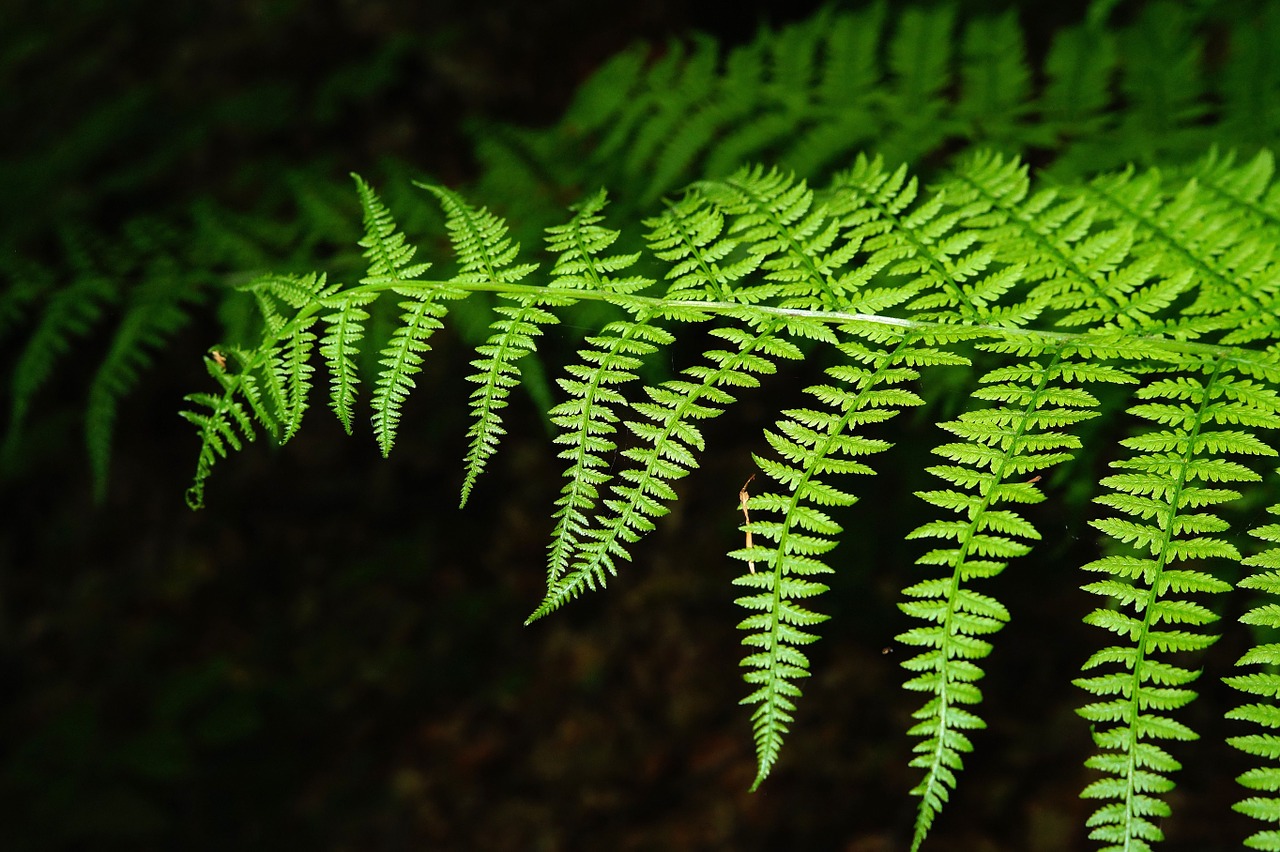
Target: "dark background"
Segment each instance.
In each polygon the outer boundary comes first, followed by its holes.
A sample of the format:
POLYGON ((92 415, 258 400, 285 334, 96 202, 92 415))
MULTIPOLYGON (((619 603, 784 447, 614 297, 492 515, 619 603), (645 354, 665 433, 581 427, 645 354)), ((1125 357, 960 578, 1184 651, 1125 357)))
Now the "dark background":
MULTIPOLYGON (((103 501, 95 504, 80 449, 75 369, 46 397, 38 429, 5 481, 0 553, 0 849, 835 849, 864 852, 906 849, 913 815, 909 696, 892 637, 908 625, 894 606, 917 553, 901 537, 919 522, 911 492, 927 486, 928 411, 847 519, 841 569, 818 607, 828 614, 796 725, 771 779, 753 795, 754 758, 740 672, 730 548, 738 543, 736 499, 768 412, 750 399, 711 427, 705 467, 680 483, 681 501, 608 588, 528 628, 520 624, 542 595, 544 542, 560 477, 544 425, 524 396, 513 400, 509 439, 464 512, 456 508, 466 425, 465 345, 448 333, 439 337, 391 458, 383 462, 367 432, 349 440, 320 406, 285 451, 260 442, 218 467, 202 513, 182 506, 197 443, 177 414, 182 395, 207 383, 199 358, 221 331, 212 316, 188 328, 121 412, 111 480, 103 501)), ((578 83, 609 55, 639 39, 660 40, 699 28, 732 43, 811 12, 815 3, 677 4, 391 2, 8 2, 3 92, 12 126, 0 138, 0 182, 14 238, 40 247, 51 224, 71 215, 104 226, 140 211, 165 210, 205 194, 229 205, 253 197, 277 169, 305 161, 342 175, 390 156, 453 186, 476 176, 466 122, 480 118, 530 124, 554 121, 578 83)), ((1061 851, 1085 848, 1087 727, 1073 712, 1084 699, 1069 681, 1095 640, 1078 621, 1093 605, 1070 570, 1089 556, 1091 544, 1066 536, 1043 547, 1047 559, 1009 571, 990 588, 1015 614, 987 667, 984 732, 927 849, 1061 851)), ((1227 816, 1235 765, 1221 747, 1220 702, 1202 702, 1185 717, 1206 744, 1186 744, 1166 849, 1206 849, 1245 830, 1227 816)), ((1024 4, 1032 47, 1084 4, 1024 4)), ((1035 520, 1078 530, 1083 507, 1044 505, 1035 520)), ((779 376, 758 395, 786 394, 804 375, 779 376)), ((1210 653, 1222 665, 1242 650, 1226 639, 1210 653)), ((573 346, 552 332, 550 350, 573 346)))

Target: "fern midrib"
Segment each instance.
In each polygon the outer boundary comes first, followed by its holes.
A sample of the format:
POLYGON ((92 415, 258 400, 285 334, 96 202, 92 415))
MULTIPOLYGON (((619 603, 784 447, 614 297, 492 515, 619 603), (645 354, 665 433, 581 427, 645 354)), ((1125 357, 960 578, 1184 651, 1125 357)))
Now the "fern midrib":
MULTIPOLYGON (((966 562, 980 520, 992 504, 993 497, 1004 480, 1005 471, 1018 451, 1018 443, 1025 433, 1032 416, 1037 411, 1054 369, 1063 357, 1063 347, 1059 346, 1054 352, 1051 362, 1042 370, 1039 381, 1031 397, 1024 406, 1015 434, 1009 441, 990 485, 969 522, 952 575, 947 594, 948 606, 941 625, 943 642, 940 648, 943 666, 950 660, 949 649, 953 632, 951 628, 961 583, 961 571, 966 562)), ((948 694, 949 680, 940 670, 939 713, 940 730, 936 735, 937 742, 933 756, 932 766, 941 765, 946 741, 944 732, 949 729, 945 720, 951 702, 948 694)), ((927 776, 930 791, 939 783, 935 772, 930 771, 927 776)), ((917 849, 924 839, 918 828, 912 849, 917 849)), ((928 798, 922 794, 921 810, 928 806, 928 798)))
MULTIPOLYGON (((344 293, 343 303, 338 309, 338 319, 332 328, 335 336, 334 345, 336 357, 332 361, 339 369, 330 372, 338 380, 333 392, 336 400, 345 400, 354 398, 356 386, 358 382, 354 366, 344 349, 350 336, 363 332, 360 322, 352 320, 351 309, 363 309, 363 306, 357 306, 348 293, 344 293)), ((351 411, 337 406, 337 415, 341 424, 348 435, 352 434, 351 411)))
MULTIPOLYGON (((603 368, 594 371, 586 394, 582 397, 583 403, 582 409, 577 417, 572 464, 565 471, 565 477, 570 479, 571 484, 561 516, 552 534, 552 541, 548 558, 548 584, 553 583, 565 572, 577 542, 570 539, 569 526, 585 481, 577 472, 586 469, 587 443, 590 439, 591 412, 596 410, 594 402, 602 379, 606 372, 603 368)), ((616 338, 609 354, 618 353, 621 343, 632 338, 637 327, 633 324, 622 337, 616 338)), ((643 322, 646 315, 641 315, 636 322, 643 322)))
POLYGON ((796 308, 738 302, 687 300, 629 294, 601 293, 585 290, 493 281, 460 283, 448 280, 396 279, 360 286, 360 290, 381 290, 408 285, 450 289, 467 292, 520 293, 575 301, 582 300, 605 301, 634 313, 649 307, 657 316, 674 310, 746 317, 754 315, 803 318, 836 325, 863 322, 911 330, 950 332, 968 330, 1001 338, 1023 338, 1053 344, 1060 342, 1099 345, 1116 342, 1117 334, 1130 344, 1136 344, 1154 351, 1162 350, 1183 355, 1198 355, 1211 360, 1232 362, 1251 369, 1280 370, 1280 360, 1264 351, 1232 346, 1127 333, 1122 330, 1103 329, 1100 340, 1094 332, 1054 331, 968 321, 962 324, 832 310, 796 308))
POLYGON ((1134 730, 1140 709, 1138 697, 1142 682, 1139 672, 1146 657, 1146 640, 1151 628, 1160 580, 1168 560, 1168 551, 1174 536, 1174 521, 1178 514, 1180 497, 1186 482, 1186 472, 1195 452, 1194 447, 1202 426, 1205 412, 1211 401, 1211 393, 1223 367, 1219 361, 1204 388, 1204 394, 1191 431, 1188 435, 1174 490, 1170 496, 1169 509, 1163 528, 1159 554, 1150 584, 1151 596, 1145 610, 1131 677, 1130 703, 1132 708, 1126 763, 1125 822, 1126 832, 1124 852, 1130 852, 1134 837, 1128 827, 1136 815, 1134 809, 1134 781, 1137 768, 1137 753, 1138 738, 1134 730))
POLYGON ((520 333, 514 330, 530 321, 526 318, 537 309, 535 301, 510 297, 519 303, 519 310, 515 317, 507 317, 508 328, 499 335, 500 342, 496 353, 486 356, 491 360, 485 375, 482 398, 472 402, 473 410, 481 413, 468 429, 468 436, 472 441, 464 459, 466 473, 461 490, 459 509, 465 506, 481 472, 481 468, 487 460, 485 437, 488 431, 485 416, 491 414, 500 389, 498 379, 502 374, 501 367, 508 362, 508 352, 519 351, 520 355, 510 361, 512 366, 531 351, 513 346, 512 341, 520 333))

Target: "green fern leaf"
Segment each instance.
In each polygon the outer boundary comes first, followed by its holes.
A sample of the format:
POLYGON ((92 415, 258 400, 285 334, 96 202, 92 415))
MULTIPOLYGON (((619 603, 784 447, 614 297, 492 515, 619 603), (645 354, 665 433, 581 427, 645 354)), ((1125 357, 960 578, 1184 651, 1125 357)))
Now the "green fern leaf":
MULTIPOLYGON (((642 358, 675 341, 673 335, 652 324, 658 317, 653 310, 644 310, 633 320, 615 321, 604 328, 601 335, 587 338, 591 348, 578 351, 584 363, 568 367, 569 377, 560 379, 558 384, 571 397, 550 410, 551 421, 562 430, 555 442, 566 447, 558 455, 568 463, 564 473, 565 481, 553 515, 556 522, 548 549, 548 584, 554 583, 567 569, 599 496, 599 487, 608 481, 606 455, 617 448, 609 436, 616 432, 616 406, 625 402, 615 387, 635 379, 642 358)), ((651 285, 653 280, 638 276, 616 277, 637 262, 638 254, 601 256, 618 238, 618 232, 599 225, 606 195, 602 191, 584 202, 570 224, 548 230, 549 247, 560 254, 552 273, 560 287, 619 294, 635 293, 651 285)))
MULTIPOLYGON (((1235 663, 1240 667, 1264 665, 1265 670, 1224 678, 1224 682, 1257 700, 1241 705, 1226 713, 1226 718, 1250 723, 1268 733, 1232 736, 1227 741, 1234 747, 1269 764, 1250 769, 1237 778, 1239 784, 1253 793, 1273 794, 1280 789, 1280 751, 1276 748, 1280 739, 1273 732, 1280 727, 1280 677, 1274 671, 1280 660, 1280 645, 1273 643, 1258 643, 1235 663)), ((1255 832, 1244 843, 1249 848, 1266 850, 1280 848, 1280 797, 1251 794, 1235 804, 1235 810, 1271 825, 1272 829, 1255 832)), ((1244 560, 1242 564, 1258 569, 1240 582, 1238 586, 1261 592, 1269 602, 1280 592, 1280 546, 1274 546, 1244 560)), ((1257 636, 1280 627, 1280 608, 1272 602, 1255 607, 1240 618, 1241 622, 1262 629, 1257 636)), ((1254 536, 1272 545, 1280 545, 1280 524, 1269 524, 1251 531, 1254 536)), ((1280 516, 1280 505, 1273 505, 1268 511, 1280 516)))
MULTIPOLYGON (((472 395, 473 424, 468 432, 470 443, 466 456, 466 472, 461 491, 461 504, 465 504, 476 481, 503 434, 500 411, 504 407, 511 388, 518 383, 519 371, 514 362, 535 349, 534 337, 541 333, 539 326, 556 322, 555 316, 537 306, 535 297, 504 295, 517 307, 500 306, 497 311, 503 318, 494 322, 492 337, 476 351, 482 356, 471 364, 478 369, 468 379, 481 385, 472 395)), ((450 282, 455 285, 482 284, 493 286, 517 284, 536 268, 536 264, 513 264, 520 247, 510 239, 504 222, 486 210, 474 208, 457 194, 442 187, 417 184, 437 197, 445 211, 452 244, 460 262, 460 269, 450 282)), ((416 352, 412 353, 411 371, 416 373, 421 359, 416 352)))
POLYGON ((413 376, 420 372, 423 361, 422 353, 431 348, 427 341, 433 332, 443 327, 441 320, 447 309, 432 299, 431 294, 394 288, 396 293, 408 298, 398 304, 402 311, 400 322, 388 344, 380 351, 379 364, 383 367, 376 380, 372 404, 374 433, 384 457, 389 455, 394 443, 404 401, 415 386, 413 376))
POLYGON ((1087 584, 1082 588, 1114 601, 1115 609, 1097 609, 1084 620, 1127 639, 1127 645, 1110 647, 1086 661, 1084 671, 1119 663, 1119 671, 1077 679, 1077 685, 1100 699, 1078 711, 1097 726, 1093 735, 1099 752, 1086 763, 1109 776, 1089 785, 1082 796, 1115 801, 1101 806, 1090 821, 1092 838, 1110 844, 1107 848, 1144 848, 1164 836, 1152 818, 1168 815, 1169 807, 1156 796, 1174 788, 1168 775, 1179 768, 1178 762, 1152 741, 1193 739, 1194 731, 1163 714, 1184 706, 1196 697, 1189 687, 1199 673, 1155 659, 1157 653, 1201 651, 1217 638, 1209 633, 1161 627, 1166 625, 1204 626, 1218 617, 1198 602, 1166 597, 1170 593, 1221 593, 1231 586, 1203 572, 1182 571, 1171 579, 1164 576, 1176 563, 1192 559, 1237 560, 1240 555, 1229 541, 1206 534, 1227 531, 1228 524, 1217 516, 1186 511, 1190 506, 1225 501, 1239 495, 1229 489, 1197 484, 1257 480, 1257 476, 1246 467, 1215 456, 1240 449, 1251 454, 1276 454, 1260 442, 1241 442, 1213 427, 1231 424, 1241 416, 1239 397, 1249 396, 1248 418, 1261 425, 1280 426, 1276 396, 1258 393, 1219 364, 1205 369, 1207 381, 1190 375, 1158 380, 1139 390, 1138 399, 1170 399, 1178 404, 1142 402, 1129 408, 1132 414, 1164 427, 1149 435, 1121 441, 1136 454, 1111 464, 1122 473, 1102 479, 1111 492, 1097 500, 1129 518, 1103 518, 1092 525, 1133 550, 1136 555, 1103 557, 1084 568, 1118 578, 1087 584))
POLYGON ((34 397, 52 376, 56 362, 70 351, 73 339, 87 335, 103 316, 104 309, 118 298, 118 287, 99 266, 90 246, 76 232, 65 230, 62 235, 64 246, 77 274, 71 285, 53 294, 16 361, 11 378, 9 414, 3 452, 8 455, 16 451, 34 397))
POLYGON ((233 375, 225 370, 229 359, 234 360, 239 367, 249 362, 248 356, 243 351, 232 349, 225 354, 215 351, 216 357, 205 357, 206 369, 222 388, 222 396, 204 393, 192 394, 184 397, 184 401, 209 411, 185 410, 179 414, 198 428, 201 442, 194 481, 186 493, 186 501, 193 510, 203 507, 205 484, 218 458, 226 458, 232 448, 238 452, 242 447, 241 436, 252 442, 256 435, 250 418, 242 402, 236 399, 237 394, 244 394, 244 385, 249 374, 242 372, 233 375))
POLYGON ((359 345, 364 336, 365 323, 370 319, 370 313, 364 309, 376 301, 378 294, 371 292, 345 292, 324 300, 324 307, 336 311, 321 318, 326 325, 326 333, 320 342, 320 353, 325 360, 331 379, 331 406, 347 434, 352 434, 352 417, 359 378, 355 358, 359 351, 359 345))
POLYGON ((853 364, 827 369, 833 383, 808 388, 822 409, 790 409, 765 436, 782 461, 755 456, 756 463, 780 488, 747 498, 744 486, 742 508, 750 520, 742 528, 748 537, 748 546, 729 555, 748 563, 750 570, 733 582, 754 592, 735 601, 752 613, 738 625, 749 633, 742 640, 750 651, 741 664, 749 670, 743 677, 754 689, 741 703, 758 705, 752 715, 758 770, 752 789, 758 788, 775 764, 801 693, 795 681, 808 676, 809 661, 798 648, 818 639, 806 629, 826 619, 794 601, 820 595, 828 586, 805 578, 833 571, 822 555, 834 548, 842 528, 827 515, 826 507, 852 505, 855 496, 824 481, 832 474, 867 474, 875 472, 858 459, 888 449, 890 442, 856 435, 858 427, 886 422, 905 408, 923 403, 917 395, 905 390, 893 405, 885 405, 878 391, 916 379, 920 373, 908 365, 964 363, 933 346, 937 338, 852 325, 841 330, 850 339, 838 347, 853 364))
POLYGON ((1065 386, 1071 380, 1133 381, 1124 373, 1079 369, 1069 348, 1058 346, 1038 354, 1048 360, 995 369, 984 376, 975 398, 996 404, 967 412, 942 427, 964 441, 939 445, 933 451, 950 463, 928 469, 951 487, 944 490, 917 493, 923 500, 960 518, 923 524, 907 537, 939 540, 943 545, 924 554, 917 563, 949 569, 950 575, 923 581, 903 590, 911 600, 899 605, 906 614, 927 623, 900 635, 898 641, 925 649, 902 665, 915 674, 904 686, 927 694, 926 703, 912 715, 919 722, 909 732, 923 738, 910 765, 924 769, 924 777, 912 792, 920 797, 912 848, 919 849, 948 797, 972 744, 966 732, 986 726, 971 709, 983 699, 976 682, 984 673, 979 663, 993 648, 987 637, 999 631, 1010 617, 1004 605, 969 588, 973 580, 992 578, 1002 572, 1010 560, 1027 554, 1041 533, 1023 516, 1001 505, 1037 503, 1044 499, 1036 483, 1048 469, 1068 459, 1081 441, 1063 430, 1096 416, 1097 400, 1083 389, 1065 386))

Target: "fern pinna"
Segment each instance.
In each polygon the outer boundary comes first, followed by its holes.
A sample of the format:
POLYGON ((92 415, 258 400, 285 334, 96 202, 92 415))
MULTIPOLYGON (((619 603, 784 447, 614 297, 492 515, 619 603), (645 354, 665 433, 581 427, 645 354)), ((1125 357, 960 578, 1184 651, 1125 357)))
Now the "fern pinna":
MULTIPOLYGON (((1078 183, 1034 183, 1022 163, 994 154, 974 154, 928 189, 902 168, 865 156, 820 189, 780 171, 746 167, 723 180, 694 183, 617 251, 624 233, 607 226, 605 193, 592 194, 546 236, 550 263, 524 262, 501 219, 441 187, 424 186, 441 204, 459 268, 432 278, 378 196, 357 177, 369 274, 346 287, 321 275, 263 277, 246 286, 262 312, 265 336, 256 348, 218 347, 207 362, 223 393, 192 396, 203 444, 190 502, 199 505, 212 463, 255 433, 252 418, 285 441, 301 424, 317 341, 331 379, 331 404, 343 425, 350 427, 368 309, 387 290, 400 298, 401 320, 381 352, 371 401, 374 437, 389 452, 405 400, 450 302, 489 292, 498 296, 490 336, 478 348, 462 496, 470 493, 503 434, 500 416, 542 329, 571 306, 595 302, 605 318, 558 381, 565 398, 549 410, 566 476, 552 511, 546 593, 530 622, 607 583, 678 497, 676 486, 708 451, 704 425, 774 374, 803 359, 824 358, 822 379, 805 390, 807 403, 778 411, 754 456, 756 481, 740 498, 747 544, 728 553, 739 564, 745 673, 757 758, 756 788, 771 774, 794 722, 819 623, 823 576, 842 569, 842 517, 893 442, 884 424, 923 401, 913 383, 927 370, 980 368, 969 407, 944 423, 931 473, 942 485, 918 495, 937 515, 907 536, 926 545, 917 562, 929 576, 905 583, 907 689, 924 695, 911 730, 920 777, 912 847, 919 848, 957 785, 981 718, 983 663, 1012 612, 981 587, 1011 565, 1030 565, 1043 534, 1020 508, 1043 501, 1050 471, 1077 462, 1089 433, 1079 427, 1132 396, 1098 504, 1105 514, 1092 523, 1112 544, 1085 568, 1083 589, 1107 601, 1085 620, 1118 636, 1086 660, 1078 684, 1093 697, 1079 712, 1093 725, 1098 752, 1087 763, 1100 774, 1083 795, 1104 800, 1088 826, 1101 848, 1142 849, 1157 839, 1178 763, 1174 741, 1196 736, 1176 712, 1194 698, 1195 656, 1214 641, 1206 595, 1228 591, 1232 564, 1269 565, 1270 555, 1243 559, 1222 510, 1260 478, 1248 460, 1274 455, 1266 433, 1280 424, 1277 297, 1280 194, 1272 190, 1273 159, 1265 152, 1244 163, 1212 153, 1184 176, 1129 170, 1078 183), (702 360, 663 380, 660 369, 673 342, 702 336, 702 360)), ((1264 673, 1230 681, 1261 698, 1232 716, 1268 726, 1280 713, 1264 673)), ((1271 757, 1269 739, 1233 739, 1250 754, 1271 757)), ((1244 809, 1274 823, 1280 811, 1249 798, 1244 809)), ((1266 789, 1271 769, 1244 777, 1251 789, 1266 789)), ((1270 590, 1266 574, 1244 584, 1270 590)), ((1264 645, 1245 660, 1270 660, 1264 645)))

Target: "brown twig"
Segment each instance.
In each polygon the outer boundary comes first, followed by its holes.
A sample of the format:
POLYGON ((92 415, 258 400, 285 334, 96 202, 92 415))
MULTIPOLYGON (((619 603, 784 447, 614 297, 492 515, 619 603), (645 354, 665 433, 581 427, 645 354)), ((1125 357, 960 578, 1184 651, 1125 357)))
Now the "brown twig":
MULTIPOLYGON (((747 488, 755 477, 753 473, 741 488, 739 493, 740 503, 740 507, 744 515, 745 523, 748 527, 745 532, 746 538, 745 543, 745 547, 750 550, 753 546, 753 542, 752 533, 749 527, 750 521, 747 504, 750 497, 747 488)), ((751 573, 755 574, 755 566, 754 561, 749 559, 748 564, 751 573)))

